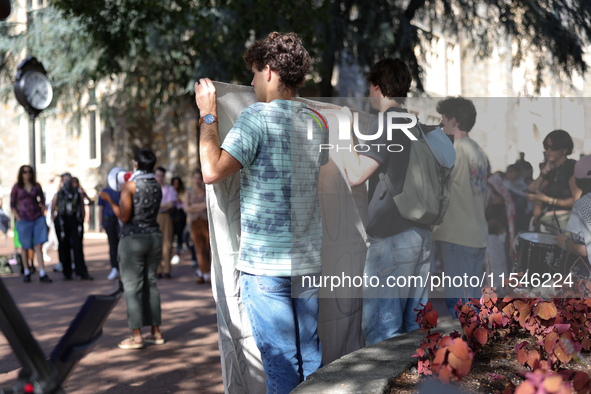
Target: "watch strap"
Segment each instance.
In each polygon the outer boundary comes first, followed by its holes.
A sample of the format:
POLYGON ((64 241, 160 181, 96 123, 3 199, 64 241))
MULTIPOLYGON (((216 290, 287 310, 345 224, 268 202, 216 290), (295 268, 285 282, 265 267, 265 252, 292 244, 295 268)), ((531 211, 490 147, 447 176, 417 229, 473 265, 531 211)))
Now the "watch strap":
MULTIPOLYGON (((209 115, 210 114, 205 114, 207 115, 203 115, 200 119, 200 124, 199 122, 200 126, 204 121, 205 116, 209 115)), ((213 115, 214 119, 212 123, 217 122, 218 120, 217 116, 214 116, 213 115)))

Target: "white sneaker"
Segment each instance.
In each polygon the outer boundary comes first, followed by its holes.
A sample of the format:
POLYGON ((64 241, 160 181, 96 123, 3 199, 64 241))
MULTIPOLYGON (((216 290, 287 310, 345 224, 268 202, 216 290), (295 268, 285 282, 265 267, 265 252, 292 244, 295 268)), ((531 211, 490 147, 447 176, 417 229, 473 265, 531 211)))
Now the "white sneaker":
POLYGON ((211 283, 211 273, 207 273, 203 274, 203 280, 207 283, 211 283))
POLYGON ((54 272, 61 272, 63 271, 62 264, 61 262, 57 262, 59 263, 55 265, 53 269, 54 272))
POLYGON ((109 280, 113 280, 119 277, 119 273, 117 268, 113 267, 110 272, 107 278, 109 280))
POLYGON ((180 257, 178 255, 174 255, 171 260, 171 265, 178 265, 180 262, 180 257))

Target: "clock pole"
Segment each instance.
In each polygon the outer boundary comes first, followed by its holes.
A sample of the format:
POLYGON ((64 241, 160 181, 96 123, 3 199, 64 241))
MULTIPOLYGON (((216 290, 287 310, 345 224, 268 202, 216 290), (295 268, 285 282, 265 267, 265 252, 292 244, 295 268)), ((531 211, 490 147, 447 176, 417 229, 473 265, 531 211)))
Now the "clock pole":
POLYGON ((36 115, 32 110, 29 114, 29 163, 35 170, 36 166, 36 161, 35 130, 35 125, 36 115))

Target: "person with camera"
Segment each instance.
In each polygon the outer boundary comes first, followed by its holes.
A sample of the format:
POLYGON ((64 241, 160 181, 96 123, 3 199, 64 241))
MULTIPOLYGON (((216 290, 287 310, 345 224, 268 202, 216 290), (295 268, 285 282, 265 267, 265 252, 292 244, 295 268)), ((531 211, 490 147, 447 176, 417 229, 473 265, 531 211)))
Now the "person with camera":
POLYGON ((72 177, 70 173, 66 173, 62 175, 62 181, 63 185, 54 197, 52 204, 53 215, 57 235, 59 240, 58 252, 65 280, 72 280, 72 260, 70 251, 73 250, 75 273, 83 280, 93 280, 93 277, 89 275, 85 261, 83 249, 83 238, 84 230, 83 226, 85 215, 83 200, 79 191, 74 185, 72 181, 72 177))

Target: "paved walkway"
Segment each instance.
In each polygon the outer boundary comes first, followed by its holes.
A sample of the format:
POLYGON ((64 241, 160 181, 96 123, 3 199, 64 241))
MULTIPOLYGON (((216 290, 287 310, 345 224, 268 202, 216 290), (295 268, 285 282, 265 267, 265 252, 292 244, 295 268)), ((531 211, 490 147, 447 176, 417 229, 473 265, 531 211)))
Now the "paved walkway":
MULTIPOLYGON (((82 360, 67 382, 64 390, 69 393, 106 393, 110 394, 133 393, 223 393, 222 376, 219 353, 215 306, 210 286, 195 284, 189 258, 185 257, 178 266, 173 266, 173 278, 159 280, 158 284, 161 294, 163 317, 163 330, 167 343, 161 346, 149 346, 141 350, 120 350, 116 344, 128 334, 125 303, 123 298, 113 311, 105 325, 102 339, 92 353, 82 360)), ((53 266, 57 261, 57 252, 51 251, 52 262, 48 263, 50 277, 55 281, 51 284, 39 283, 37 274, 32 275, 32 283, 26 284, 22 282, 22 277, 17 275, 1 277, 16 301, 34 335, 47 355, 53 350, 88 294, 109 294, 115 282, 106 280, 110 267, 108 260, 108 246, 106 238, 84 240, 86 261, 91 275, 96 279, 90 283, 78 280, 63 282, 61 274, 52 272, 53 266)), ((0 334, 0 387, 10 386, 16 378, 20 367, 4 336, 0 334)), ((13 254, 12 239, 6 247, 0 234, 0 255, 13 254)))

